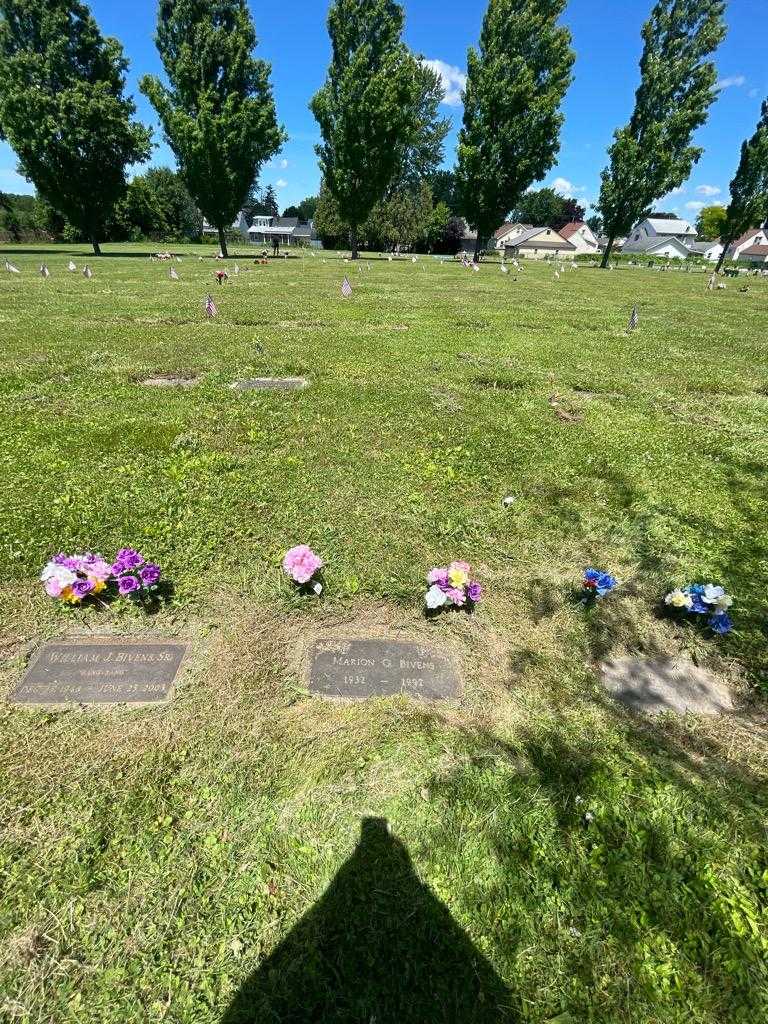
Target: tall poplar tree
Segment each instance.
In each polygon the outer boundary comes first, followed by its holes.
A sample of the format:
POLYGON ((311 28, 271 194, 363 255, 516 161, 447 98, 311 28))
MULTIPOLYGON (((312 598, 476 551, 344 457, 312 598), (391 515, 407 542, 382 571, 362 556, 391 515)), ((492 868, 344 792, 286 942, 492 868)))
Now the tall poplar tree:
POLYGON ((171 87, 166 87, 154 76, 143 76, 140 86, 158 112, 168 142, 175 155, 181 176, 207 221, 217 229, 222 253, 227 256, 226 232, 244 203, 263 163, 277 153, 288 137, 278 125, 269 77, 270 65, 252 55, 257 42, 253 21, 245 0, 159 0, 156 43, 171 87))
POLYGON ((569 84, 574 57, 568 30, 556 23, 565 6, 565 0, 489 0, 481 31, 479 51, 470 47, 462 129, 459 136, 457 178, 462 210, 470 224, 477 228, 476 261, 484 237, 488 238, 533 182, 542 179, 552 165, 559 150, 559 133, 564 119, 559 108, 569 84))
POLYGON ((332 57, 326 82, 313 98, 310 107, 319 124, 323 142, 316 147, 325 187, 337 205, 340 218, 349 228, 352 257, 357 258, 358 232, 403 165, 404 154, 418 127, 418 67, 401 40, 404 17, 402 7, 393 0, 335 0, 328 14, 328 29, 332 46, 332 57))
POLYGON ((721 270, 729 246, 746 231, 753 227, 760 227, 768 217, 768 98, 761 105, 761 114, 754 135, 742 144, 740 162, 735 175, 730 184, 730 202, 727 208, 726 219, 721 238, 723 248, 716 270, 721 270))
POLYGON ((708 58, 725 35, 723 0, 658 0, 642 30, 644 45, 640 62, 641 82, 636 93, 635 109, 628 125, 616 131, 609 153, 610 166, 603 171, 598 209, 609 239, 601 266, 607 267, 615 237, 627 234, 655 201, 681 185, 688 178, 703 149, 691 145, 692 133, 705 122, 709 108, 715 98, 716 68, 708 58))
POLYGON ((0 0, 0 125, 19 158, 21 173, 34 183, 39 195, 74 225, 91 242, 97 256, 106 223, 126 189, 126 166, 149 158, 151 133, 133 120, 136 105, 124 95, 126 62, 118 40, 103 37, 87 6, 77 0, 0 0))

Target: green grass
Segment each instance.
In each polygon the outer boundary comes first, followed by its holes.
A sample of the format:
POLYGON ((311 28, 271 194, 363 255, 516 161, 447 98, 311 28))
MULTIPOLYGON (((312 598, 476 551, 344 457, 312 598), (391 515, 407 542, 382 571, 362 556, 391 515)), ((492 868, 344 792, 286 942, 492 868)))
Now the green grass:
POLYGON ((768 1016, 768 753, 761 692, 768 678, 768 614, 766 280, 707 294, 703 274, 578 269, 555 283, 551 266, 527 264, 517 281, 488 265, 476 274, 423 257, 417 264, 362 259, 362 269, 322 255, 252 267, 221 289, 190 247, 173 283, 141 246, 113 246, 94 266, 92 281, 64 269, 76 247, 12 250, 22 276, 0 274, 0 559, 3 581, 0 683, 8 689, 42 639, 91 631, 178 637, 190 642, 190 655, 172 705, 142 710, 46 712, 0 707, 0 1019, 27 1022, 366 1022, 752 1023, 768 1016), (457 707, 420 707, 398 699, 344 706, 309 700, 299 667, 301 644, 322 631, 403 633, 452 649, 464 667, 465 695, 457 707), (608 656, 684 652, 731 681, 742 709, 726 720, 643 720, 626 714, 601 693, 595 665, 608 656), (58 549, 112 551, 133 544, 160 562, 175 585, 174 601, 149 618, 133 608, 64 612, 42 595, 36 574, 58 549), (715 642, 658 618, 658 599, 671 584, 718 580, 737 596, 735 634, 715 642), (475 615, 422 619, 423 573, 453 557, 468 559, 488 596, 475 615), (310 603, 294 597, 278 567, 285 547, 310 542, 327 561, 325 598, 310 603), (623 589, 589 616, 575 606, 571 591, 588 563, 621 578, 623 589), (306 375, 312 387, 290 394, 233 392, 232 380, 265 376, 306 375), (190 389, 148 389, 137 382, 166 372, 199 375, 190 389), (219 301, 220 317, 206 323, 201 310, 206 290, 219 301), (554 393, 579 422, 561 422, 549 401, 554 393), (633 303, 641 315, 637 333, 624 333, 633 303), (355 291, 349 302, 338 293, 345 271, 355 291), (52 268, 48 282, 35 275, 41 258, 52 268), (368 822, 370 818, 388 818, 392 836, 368 822))

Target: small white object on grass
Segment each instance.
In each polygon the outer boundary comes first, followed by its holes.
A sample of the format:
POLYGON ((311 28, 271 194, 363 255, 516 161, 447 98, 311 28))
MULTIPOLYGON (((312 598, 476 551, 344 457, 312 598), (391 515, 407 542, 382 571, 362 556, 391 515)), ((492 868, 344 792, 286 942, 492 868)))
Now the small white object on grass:
POLYGON ((515 500, 516 500, 514 496, 509 495, 504 497, 502 501, 502 505, 507 508, 514 504, 515 500))
POLYGON ((312 586, 312 590, 316 595, 320 595, 323 589, 322 584, 316 581, 312 586))
POLYGON ((594 821, 594 815, 591 811, 587 811, 584 815, 584 823, 589 824, 594 821))

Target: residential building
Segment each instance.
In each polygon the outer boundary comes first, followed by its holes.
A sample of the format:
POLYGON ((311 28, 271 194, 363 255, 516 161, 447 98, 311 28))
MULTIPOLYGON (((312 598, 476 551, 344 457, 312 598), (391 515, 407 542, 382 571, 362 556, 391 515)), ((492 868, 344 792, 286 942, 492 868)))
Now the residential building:
POLYGON ((741 250, 739 258, 746 261, 757 264, 768 264, 768 244, 756 244, 741 250))
POLYGON ((522 256, 528 258, 536 259, 570 257, 576 255, 576 247, 552 228, 539 226, 534 226, 526 229, 510 238, 504 247, 505 256, 512 257, 522 256))
MULTIPOLYGON (((230 230, 239 232, 244 239, 248 239, 248 225, 243 211, 240 211, 230 227, 230 230)), ((203 219, 202 235, 212 235, 218 237, 218 231, 216 227, 211 225, 206 219, 203 219)))
POLYGON ((288 246, 295 243, 295 237, 306 237, 306 234, 296 233, 299 226, 299 217, 274 217, 266 215, 258 215, 253 218, 251 226, 248 231, 248 236, 250 243, 258 245, 273 245, 275 238, 281 246, 288 246))
POLYGON ((754 246, 759 246, 768 244, 768 228, 752 228, 743 234, 729 246, 726 255, 729 260, 738 260, 746 250, 754 246))
POLYGON ((687 221, 680 219, 651 217, 643 220, 632 229, 623 247, 623 253, 641 253, 654 256, 664 256, 668 258, 686 258, 690 253, 690 246, 696 239, 696 229, 687 221))
POLYGON ((582 221, 574 221, 563 226, 559 231, 560 236, 570 242, 576 248, 576 254, 589 254, 596 255, 599 251, 598 240, 588 224, 582 221))
POLYGON ((692 255, 701 257, 710 262, 717 262, 723 250, 723 245, 717 241, 706 241, 691 243, 688 247, 692 255))
POLYGON ((507 222, 494 232, 489 248, 493 248, 502 252, 507 244, 512 244, 512 240, 523 232, 531 229, 534 225, 511 222, 507 222))

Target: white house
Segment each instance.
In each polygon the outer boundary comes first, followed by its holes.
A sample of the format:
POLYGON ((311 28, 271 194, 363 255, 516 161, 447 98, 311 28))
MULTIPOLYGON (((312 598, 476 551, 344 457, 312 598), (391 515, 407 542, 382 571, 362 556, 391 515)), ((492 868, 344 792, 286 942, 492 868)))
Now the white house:
POLYGON ((650 255, 685 259, 690 253, 690 246, 696 239, 696 230, 689 222, 679 219, 650 217, 642 221, 632 229, 623 247, 623 253, 644 253, 650 255))
POLYGON ((567 224, 559 230, 560 236, 570 242, 576 248, 576 254, 597 254, 599 251, 598 239, 587 223, 580 221, 575 221, 567 224))
MULTIPOLYGON (((230 230, 239 232, 244 239, 248 239, 248 225, 243 211, 240 211, 231 226, 230 230)), ((218 232, 215 226, 210 225, 208 221, 204 218, 202 230, 203 235, 212 235, 218 237, 218 232)))
POLYGON ((693 255, 701 257, 710 262, 717 262, 723 251, 723 245, 717 241, 703 241, 701 242, 694 242, 689 245, 689 250, 693 255))
POLYGON ((507 222, 495 231, 491 243, 496 250, 504 251, 506 245, 510 245, 514 244, 512 240, 526 231, 531 229, 534 225, 511 222, 507 222))
POLYGON ((759 246, 768 244, 768 229, 764 228, 752 228, 743 234, 730 245, 727 252, 727 258, 734 261, 738 260, 744 253, 748 249, 754 246, 759 246))
POLYGON ((290 246, 298 235, 299 217, 277 217, 257 215, 253 218, 253 222, 248 232, 249 241, 253 244, 265 245, 274 243, 275 239, 283 246, 290 246))
POLYGON ((768 244, 756 244, 741 250, 739 258, 757 264, 768 264, 768 244))
POLYGON ((528 258, 536 259, 572 257, 576 254, 576 248, 570 241, 565 239, 556 231, 549 227, 531 226, 505 240, 504 249, 505 256, 513 257, 522 256, 528 258))

